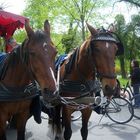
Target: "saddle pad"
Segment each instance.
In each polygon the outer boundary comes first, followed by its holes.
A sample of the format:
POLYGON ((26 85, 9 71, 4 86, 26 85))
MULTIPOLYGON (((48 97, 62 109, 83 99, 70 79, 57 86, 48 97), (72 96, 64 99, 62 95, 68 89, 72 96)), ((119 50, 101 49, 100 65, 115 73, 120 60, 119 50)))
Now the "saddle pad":
POLYGON ((67 54, 63 54, 65 55, 60 55, 55 62, 55 66, 56 72, 58 69, 59 65, 63 64, 63 63, 67 58, 67 54))
POLYGON ((2 65, 4 61, 7 56, 7 54, 3 52, 0 52, 0 68, 1 66, 2 65))
POLYGON ((3 52, 1 52, 0 55, 0 78, 1 80, 4 76, 7 68, 7 65, 5 65, 5 60, 8 56, 8 54, 3 52))

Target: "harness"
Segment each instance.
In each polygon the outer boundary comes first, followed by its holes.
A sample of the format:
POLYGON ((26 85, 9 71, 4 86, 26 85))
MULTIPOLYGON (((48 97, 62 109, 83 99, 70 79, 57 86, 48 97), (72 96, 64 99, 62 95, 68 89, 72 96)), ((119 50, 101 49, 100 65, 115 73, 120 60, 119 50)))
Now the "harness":
POLYGON ((101 86, 98 80, 90 80, 85 82, 73 81, 64 81, 60 83, 60 93, 66 92, 67 93, 74 93, 74 95, 78 95, 78 97, 80 92, 80 96, 84 96, 88 94, 89 95, 93 95, 93 91, 95 93, 100 91, 100 88, 101 86))
POLYGON ((101 89, 101 85, 99 81, 97 80, 86 80, 82 73, 81 73, 79 69, 78 64, 76 66, 79 72, 79 74, 81 78, 81 80, 79 81, 72 81, 68 80, 65 78, 67 74, 70 74, 74 64, 77 62, 79 55, 79 49, 78 47, 75 51, 70 57, 67 64, 65 66, 65 74, 63 79, 65 80, 60 79, 59 86, 59 92, 61 97, 62 95, 63 97, 63 93, 67 93, 64 96, 66 95, 69 97, 73 95, 74 95, 74 98, 71 100, 75 101, 73 100, 78 99, 88 96, 92 96, 93 96, 93 98, 95 93, 100 91, 101 89))
POLYGON ((0 101, 18 101, 30 99, 35 97, 39 95, 40 93, 39 89, 37 88, 36 83, 32 83, 26 86, 18 88, 16 87, 12 88, 14 87, 8 87, 1 83, 0 84, 0 101))
MULTIPOLYGON (((32 79, 34 79, 34 77, 32 73, 31 69, 30 67, 28 71, 30 74, 32 82, 28 85, 20 87, 9 87, 5 85, 1 82, 0 83, 0 101, 16 101, 28 99, 31 99, 39 95, 40 94, 40 90, 38 88, 36 82, 32 79)), ((14 49, 11 53, 7 54, 1 66, 0 80, 3 80, 5 76, 7 71, 10 64, 15 65, 16 61, 20 61, 21 59, 21 63, 25 64, 28 68, 28 63, 31 63, 27 61, 29 60, 29 54, 28 50, 24 52, 23 52, 22 48, 24 44, 20 47, 18 47, 14 49), (17 59, 14 61, 13 62, 10 58, 9 60, 10 55, 12 55, 12 59, 17 59)))
MULTIPOLYGON (((76 99, 82 98, 86 96, 94 96, 94 93, 99 92, 100 92, 101 88, 101 84, 100 83, 96 78, 92 80, 87 81, 83 73, 81 72, 79 67, 78 64, 76 66, 79 72, 80 73, 78 73, 81 78, 81 80, 79 81, 70 81, 64 78, 67 76, 64 76, 63 80, 61 79, 59 84, 60 88, 60 97, 61 95, 61 94, 66 92, 72 94, 76 95, 76 93, 81 93, 79 94, 81 95, 77 94, 78 96, 75 97, 71 100, 69 101, 73 101, 76 99)), ((101 79, 104 78, 112 79, 116 78, 116 76, 113 72, 113 74, 107 74, 101 73, 96 69, 96 65, 94 61, 93 63, 93 59, 91 56, 92 54, 93 49, 94 45, 92 43, 96 42, 97 41, 108 41, 113 42, 117 44, 118 42, 112 35, 112 34, 107 32, 104 30, 105 31, 100 31, 99 33, 95 35, 95 37, 91 40, 90 45, 87 50, 87 56, 91 65, 91 66, 93 70, 94 75, 96 75, 96 77, 101 79), (92 44, 93 46, 91 46, 92 44), (90 59, 92 58, 92 60, 90 59)), ((72 69, 74 64, 76 64, 77 61, 79 56, 79 48, 77 48, 73 54, 69 59, 67 64, 65 66, 65 75, 70 74, 71 70, 72 69)), ((63 98, 61 96, 61 101, 65 104, 69 104, 69 102, 63 98), (64 99, 64 103, 63 101, 64 99)))

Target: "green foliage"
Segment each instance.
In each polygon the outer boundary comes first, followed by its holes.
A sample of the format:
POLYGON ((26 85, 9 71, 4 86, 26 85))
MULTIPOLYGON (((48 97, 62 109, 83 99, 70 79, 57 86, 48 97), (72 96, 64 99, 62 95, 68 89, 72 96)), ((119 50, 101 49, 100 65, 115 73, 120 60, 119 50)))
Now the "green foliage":
POLYGON ((126 42, 127 46, 128 46, 126 50, 127 54, 127 56, 130 56, 128 57, 130 58, 126 57, 131 60, 135 58, 140 55, 140 50, 139 52, 140 44, 139 45, 140 37, 140 23, 139 25, 140 21, 140 16, 138 15, 133 15, 131 19, 131 22, 127 25, 126 32, 127 33, 126 42))
POLYGON ((121 87, 125 86, 127 83, 129 79, 125 78, 125 79, 120 77, 120 78, 117 79, 120 81, 121 87))
POLYGON ((60 33, 60 29, 61 29, 61 33, 65 31, 67 29, 66 33, 67 32, 69 28, 69 24, 72 20, 73 26, 74 28, 78 26, 77 30, 80 30, 78 31, 81 35, 83 40, 85 40, 85 21, 87 21, 87 20, 92 22, 96 20, 97 15, 96 14, 96 8, 104 7, 107 5, 106 1, 102 0, 95 1, 87 0, 52 0, 54 1, 48 0, 27 0, 27 4, 26 8, 23 13, 25 16, 29 17, 32 27, 37 28, 41 28, 43 23, 46 18, 51 22, 52 27, 56 26, 59 28, 53 28, 53 32, 55 29, 55 32, 60 33), (64 24, 65 26, 65 27, 63 26, 64 24))
POLYGON ((62 46, 61 40, 62 38, 62 34, 60 34, 52 33, 51 36, 52 36, 52 40, 58 51, 58 56, 60 54, 64 54, 65 50, 62 46))
POLYGON ((62 45, 62 46, 65 50, 65 53, 68 53, 72 50, 78 46, 79 42, 79 40, 77 32, 77 26, 74 30, 72 27, 72 23, 70 24, 70 28, 67 34, 66 32, 62 37, 62 41, 61 39, 62 45))
MULTIPOLYGON (((64 52, 68 53, 71 49, 76 47, 80 45, 81 40, 83 40, 84 41, 86 37, 85 32, 85 21, 87 21, 87 20, 91 22, 95 21, 98 13, 96 15, 96 9, 101 7, 105 7, 108 3, 104 0, 93 1, 89 0, 52 0, 54 1, 48 0, 27 0, 26 3, 26 8, 23 13, 26 16, 30 19, 30 23, 33 28, 42 28, 43 26, 44 20, 46 19, 50 20, 52 37, 54 42, 57 46, 59 53, 64 53, 64 52), (68 27, 71 25, 72 23, 72 27, 68 27)), ((101 17, 97 18, 100 19, 100 18, 101 17)))
POLYGON ((5 47, 4 41, 2 37, 0 37, 0 52, 4 52, 4 45, 5 47))
POLYGON ((25 30, 19 29, 21 30, 18 30, 15 32, 13 37, 14 37, 19 44, 21 44, 24 40, 26 38, 26 34, 25 30))
POLYGON ((126 23, 123 15, 117 15, 115 18, 115 24, 116 32, 120 39, 124 47, 125 52, 124 55, 117 58, 121 61, 120 62, 121 72, 124 78, 125 77, 126 77, 129 70, 130 62, 133 59, 139 59, 140 53, 140 42, 139 44, 140 38, 140 16, 138 15, 133 15, 131 19, 131 22, 127 24, 126 23))

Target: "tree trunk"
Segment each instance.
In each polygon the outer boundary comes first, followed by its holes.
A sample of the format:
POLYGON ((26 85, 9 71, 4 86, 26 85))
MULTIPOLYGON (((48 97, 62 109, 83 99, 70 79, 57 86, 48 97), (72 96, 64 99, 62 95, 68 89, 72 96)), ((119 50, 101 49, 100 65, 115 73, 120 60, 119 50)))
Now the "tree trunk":
POLYGON ((127 77, 126 73, 125 66, 124 56, 120 56, 119 60, 120 62, 121 72, 122 78, 126 78, 127 77))
POLYGON ((82 30, 82 40, 85 41, 85 28, 84 23, 84 19, 81 18, 82 30))

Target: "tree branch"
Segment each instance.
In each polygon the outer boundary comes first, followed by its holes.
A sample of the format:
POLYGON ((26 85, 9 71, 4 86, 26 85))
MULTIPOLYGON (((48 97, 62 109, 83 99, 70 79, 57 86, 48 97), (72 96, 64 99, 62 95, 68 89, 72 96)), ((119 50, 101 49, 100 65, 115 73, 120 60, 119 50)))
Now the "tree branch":
POLYGON ((133 0, 120 0, 117 2, 122 2, 123 1, 134 5, 138 7, 140 7, 140 1, 138 0, 139 1, 135 0, 137 1, 133 0))

